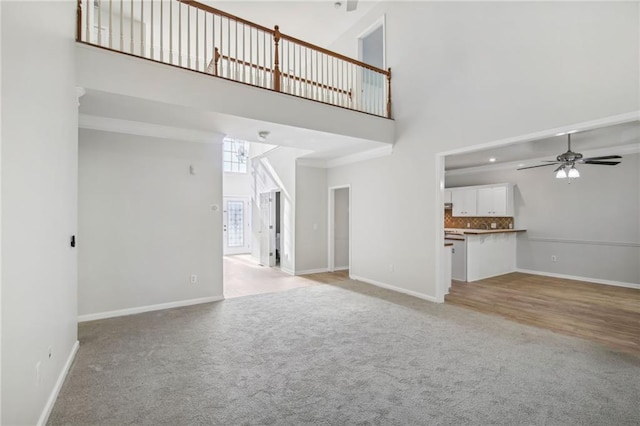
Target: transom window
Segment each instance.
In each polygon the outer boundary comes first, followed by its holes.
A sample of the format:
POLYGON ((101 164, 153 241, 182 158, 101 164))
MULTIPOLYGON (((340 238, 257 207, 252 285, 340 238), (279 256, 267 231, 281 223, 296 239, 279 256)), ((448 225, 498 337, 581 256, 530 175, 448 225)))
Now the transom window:
POLYGON ((245 141, 225 138, 223 148, 223 172, 242 173, 247 173, 247 163, 249 148, 249 144, 245 141))

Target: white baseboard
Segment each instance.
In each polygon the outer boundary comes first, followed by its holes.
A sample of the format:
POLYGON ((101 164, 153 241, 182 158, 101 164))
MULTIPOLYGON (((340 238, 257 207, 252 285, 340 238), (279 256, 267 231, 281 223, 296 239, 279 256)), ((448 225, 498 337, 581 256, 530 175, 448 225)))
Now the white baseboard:
POLYGON ((441 303, 434 297, 421 293, 405 289, 384 283, 378 281, 355 275, 351 275, 351 279, 359 281, 370 284, 375 286, 394 291, 408 295, 425 300, 435 303, 441 303))
POLYGON ((206 297, 166 303, 130 308, 119 310, 109 311, 91 314, 87 314, 78 316, 78 322, 83 322, 123 316, 147 312, 194 305, 219 301, 224 300, 224 296, 212 296, 210 297, 206 297))
POLYGON ((338 267, 334 267, 334 271, 338 271, 349 270, 349 266, 342 266, 338 267))
POLYGON ((53 388, 37 423, 37 426, 42 426, 46 425, 60 391, 72 364, 79 347, 79 341, 76 341, 73 346, 69 355, 63 367, 53 388))
POLYGON ((306 275, 310 274, 323 273, 328 272, 328 269, 326 268, 320 268, 318 269, 314 269, 297 271, 296 270, 295 275, 306 275))
POLYGON ((285 273, 291 275, 295 275, 295 272, 293 270, 281 267, 280 266, 280 270, 285 273))
POLYGON ((516 272, 552 277, 556 278, 567 279, 586 282, 615 286, 636 289, 640 289, 640 284, 632 283, 628 283, 610 280, 606 280, 594 278, 584 277, 562 274, 553 273, 549 272, 538 271, 523 269, 516 269, 516 272))

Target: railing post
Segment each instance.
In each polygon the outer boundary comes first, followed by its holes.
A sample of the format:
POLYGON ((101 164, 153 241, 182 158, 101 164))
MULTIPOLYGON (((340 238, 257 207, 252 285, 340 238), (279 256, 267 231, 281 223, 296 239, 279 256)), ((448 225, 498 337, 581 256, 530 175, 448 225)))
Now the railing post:
POLYGON ((275 46, 274 53, 275 58, 274 59, 274 77, 273 75, 274 80, 273 84, 274 90, 280 92, 280 87, 281 73, 279 67, 279 48, 280 34, 279 27, 277 24, 274 29, 275 29, 274 36, 274 42, 275 46))
POLYGON ((391 118, 391 69, 392 68, 388 68, 387 81, 387 88, 388 86, 387 95, 387 118, 391 118))
POLYGON ((220 55, 219 51, 217 47, 215 47, 214 52, 214 75, 217 76, 218 76, 218 64, 220 56, 220 55))
POLYGON ((76 21, 76 41, 80 43, 82 36, 82 0, 77 0, 76 21))

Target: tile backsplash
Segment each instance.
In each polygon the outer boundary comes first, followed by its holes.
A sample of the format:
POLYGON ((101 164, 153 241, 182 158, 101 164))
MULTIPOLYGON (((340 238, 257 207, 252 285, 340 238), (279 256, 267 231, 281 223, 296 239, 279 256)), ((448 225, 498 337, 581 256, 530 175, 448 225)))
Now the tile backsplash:
POLYGON ((467 228, 467 223, 469 223, 471 228, 478 229, 486 227, 491 230, 491 224, 496 223, 496 229, 508 229, 513 228, 514 222, 513 217, 452 217, 452 210, 446 208, 445 213, 445 228, 467 228))

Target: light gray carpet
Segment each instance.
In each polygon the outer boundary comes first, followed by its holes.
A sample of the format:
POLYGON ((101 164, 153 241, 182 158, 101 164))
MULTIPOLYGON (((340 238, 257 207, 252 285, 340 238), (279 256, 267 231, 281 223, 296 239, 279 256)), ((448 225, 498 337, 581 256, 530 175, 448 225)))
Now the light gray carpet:
POLYGON ((49 424, 246 425, 456 424, 553 425, 640 425, 640 358, 618 353, 588 341, 563 336, 448 305, 438 305, 355 282, 346 282, 337 286, 323 285, 208 304, 80 324, 80 350, 51 415, 49 424))

